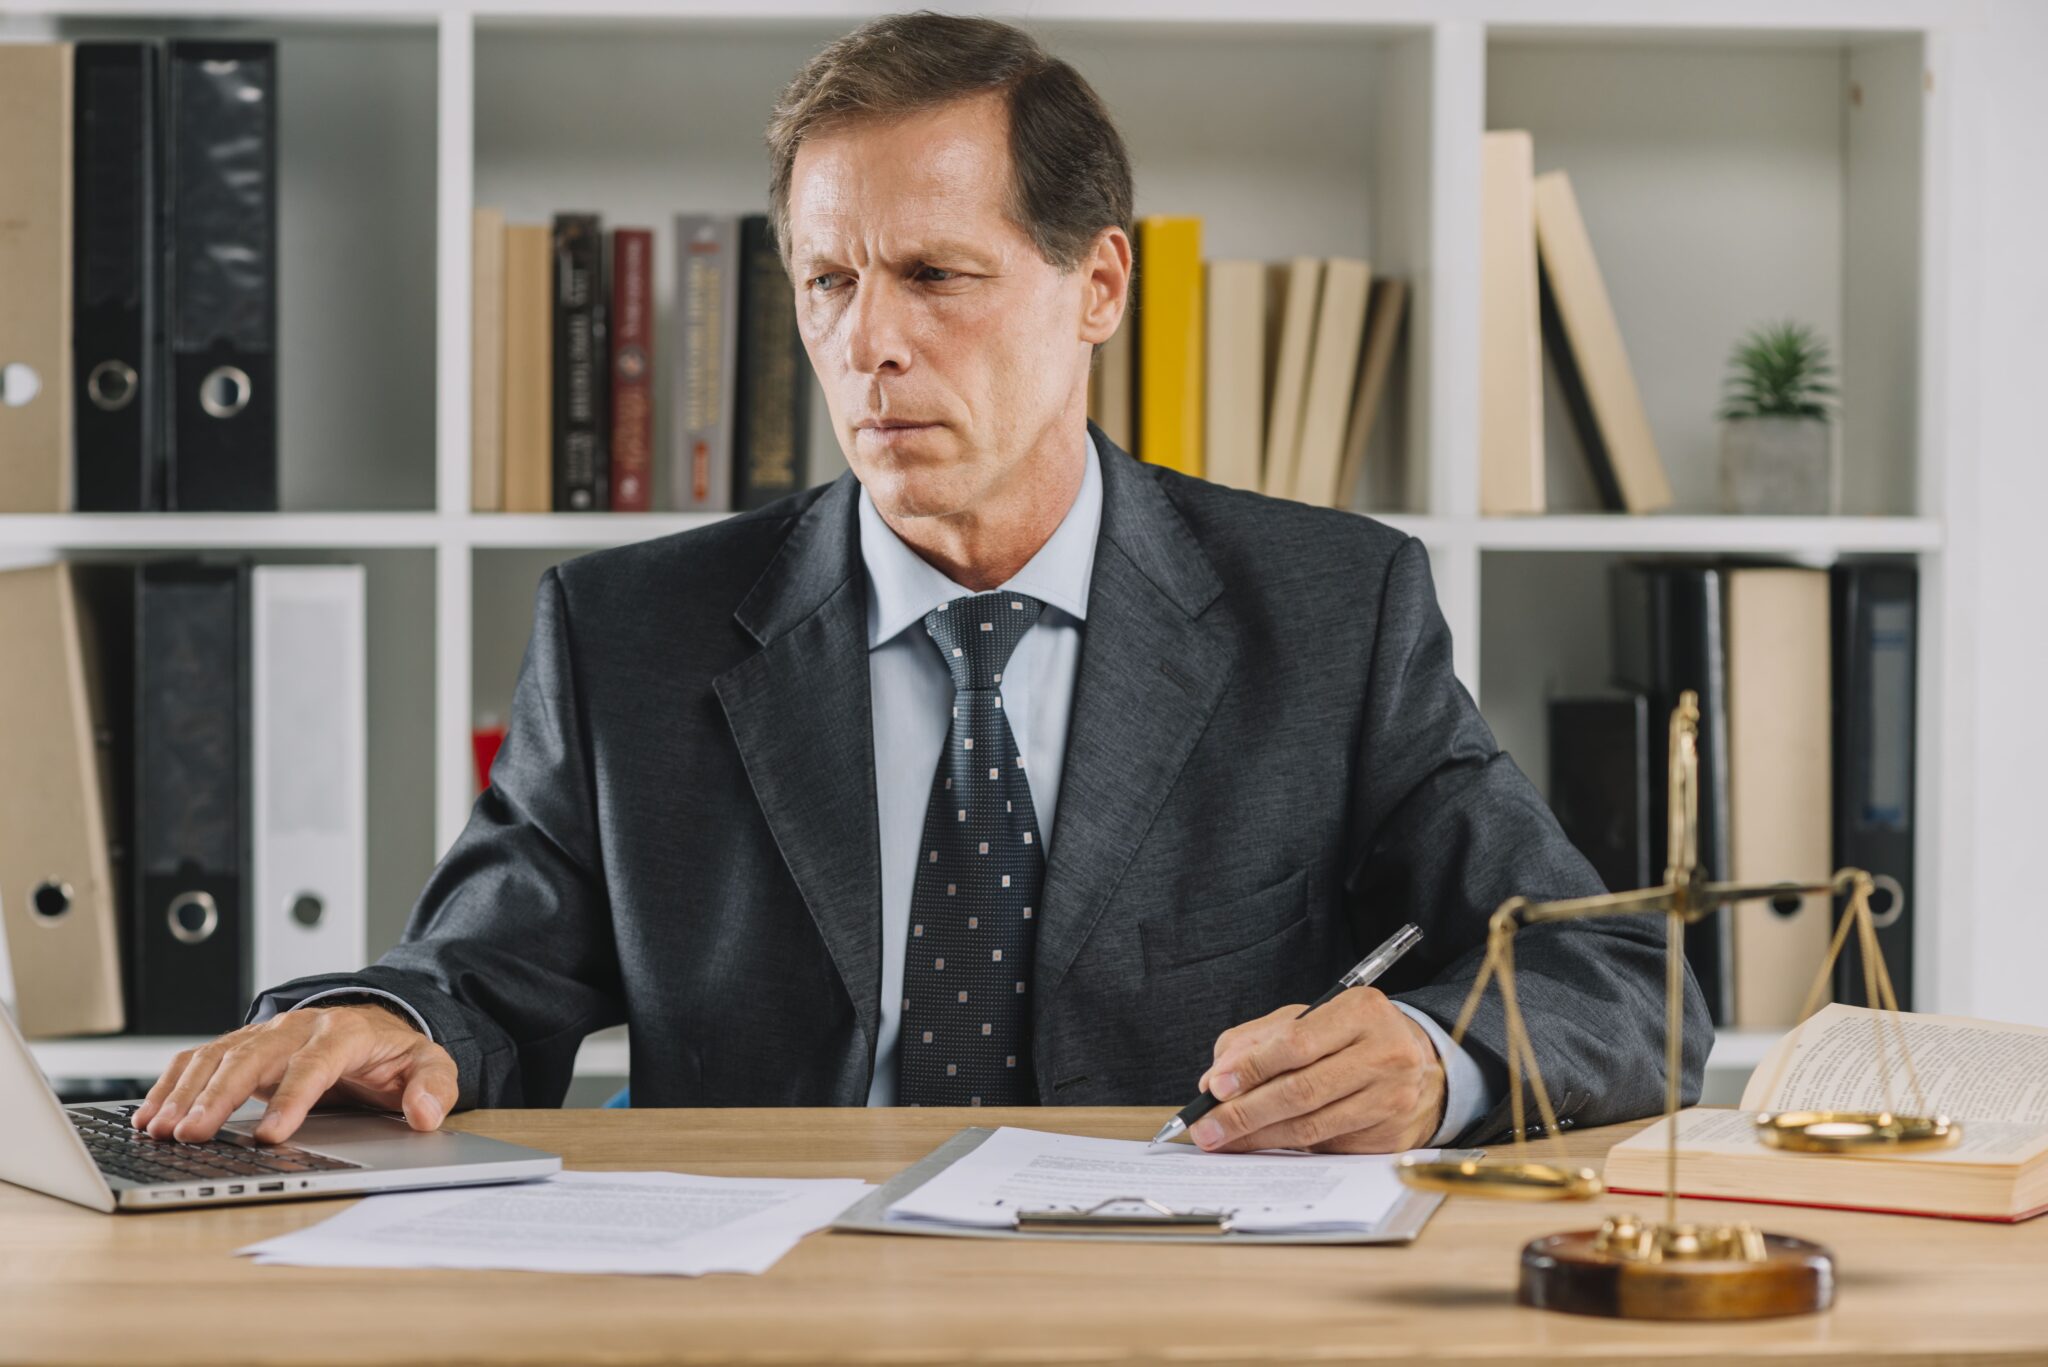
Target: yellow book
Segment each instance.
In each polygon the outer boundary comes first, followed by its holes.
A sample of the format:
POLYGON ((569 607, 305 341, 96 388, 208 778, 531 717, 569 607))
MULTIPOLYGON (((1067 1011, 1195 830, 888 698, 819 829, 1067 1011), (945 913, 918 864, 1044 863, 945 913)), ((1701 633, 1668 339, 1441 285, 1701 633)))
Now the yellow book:
POLYGON ((1199 478, 1204 472, 1202 444, 1204 407, 1204 300, 1200 218, 1149 216, 1139 218, 1138 456, 1199 478))

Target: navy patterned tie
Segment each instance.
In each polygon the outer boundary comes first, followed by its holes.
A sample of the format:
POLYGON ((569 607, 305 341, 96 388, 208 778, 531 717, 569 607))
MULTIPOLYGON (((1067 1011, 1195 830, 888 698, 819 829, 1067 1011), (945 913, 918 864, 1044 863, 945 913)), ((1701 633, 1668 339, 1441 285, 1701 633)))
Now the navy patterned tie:
POLYGON ((1036 1101, 1030 1054, 1030 981, 1044 858, 1023 760, 1003 711, 1000 685, 1013 648, 1041 614, 1043 603, 1019 594, 997 592, 954 599, 925 615, 924 624, 953 677, 955 692, 949 732, 934 778, 914 885, 898 1055, 898 1100, 905 1105, 1020 1105, 1036 1101))

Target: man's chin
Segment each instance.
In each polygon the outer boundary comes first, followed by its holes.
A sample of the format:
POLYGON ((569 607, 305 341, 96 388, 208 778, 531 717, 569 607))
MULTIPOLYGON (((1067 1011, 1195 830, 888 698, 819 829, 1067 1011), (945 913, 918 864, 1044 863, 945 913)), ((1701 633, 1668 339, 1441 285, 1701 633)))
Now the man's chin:
POLYGON ((973 502, 978 489, 968 470, 950 461, 896 458, 854 460, 854 472, 880 511, 893 518, 917 518, 946 516, 963 510, 973 502))

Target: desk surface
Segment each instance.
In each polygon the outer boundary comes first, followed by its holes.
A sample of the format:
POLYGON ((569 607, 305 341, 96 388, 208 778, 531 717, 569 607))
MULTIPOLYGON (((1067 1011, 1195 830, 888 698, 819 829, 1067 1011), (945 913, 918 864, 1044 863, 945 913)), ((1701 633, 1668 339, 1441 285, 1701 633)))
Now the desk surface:
MULTIPOLYGON (((320 1220, 341 1207, 334 1200, 110 1217, 0 1184, 0 1362, 305 1363, 824 1362, 1199 1362, 1655 1359, 1664 1367, 1712 1361, 1942 1363, 2048 1361, 2048 1217, 2019 1227, 1711 1202, 1681 1203, 1698 1219, 1745 1217, 1828 1244, 1838 1256, 1838 1306, 1822 1316, 1728 1326, 1624 1323, 1534 1312, 1513 1303, 1517 1250, 1534 1235, 1594 1225, 1608 1208, 1654 1209, 1653 1199, 1618 1198, 1591 1206, 1535 1206, 1450 1199, 1411 1247, 1089 1246, 839 1234, 812 1236, 763 1277, 658 1278, 474 1272, 390 1272, 254 1266, 231 1249, 320 1220)), ((966 1124, 1022 1123, 1111 1137, 1145 1138, 1160 1120, 1156 1110, 1065 1109, 1021 1111, 499 1111, 458 1115, 450 1124, 559 1152, 574 1169, 668 1169, 727 1175, 856 1176, 880 1182, 966 1124)), ((1596 1163, 1628 1127, 1569 1135, 1574 1156, 1596 1163)))

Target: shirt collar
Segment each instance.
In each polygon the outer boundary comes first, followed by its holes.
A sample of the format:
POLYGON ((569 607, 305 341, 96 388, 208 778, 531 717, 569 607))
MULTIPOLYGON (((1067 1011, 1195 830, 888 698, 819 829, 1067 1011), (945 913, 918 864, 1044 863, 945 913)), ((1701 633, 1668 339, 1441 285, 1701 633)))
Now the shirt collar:
MULTIPOLYGON (((885 643, 940 604, 971 593, 919 556, 890 528, 863 487, 859 496, 860 549, 868 580, 868 642, 871 650, 885 643)), ((1099 456, 1091 435, 1086 437, 1087 449, 1083 481, 1075 499, 1054 532, 1019 572, 997 588, 1026 594, 1084 621, 1103 503, 1099 456)))

